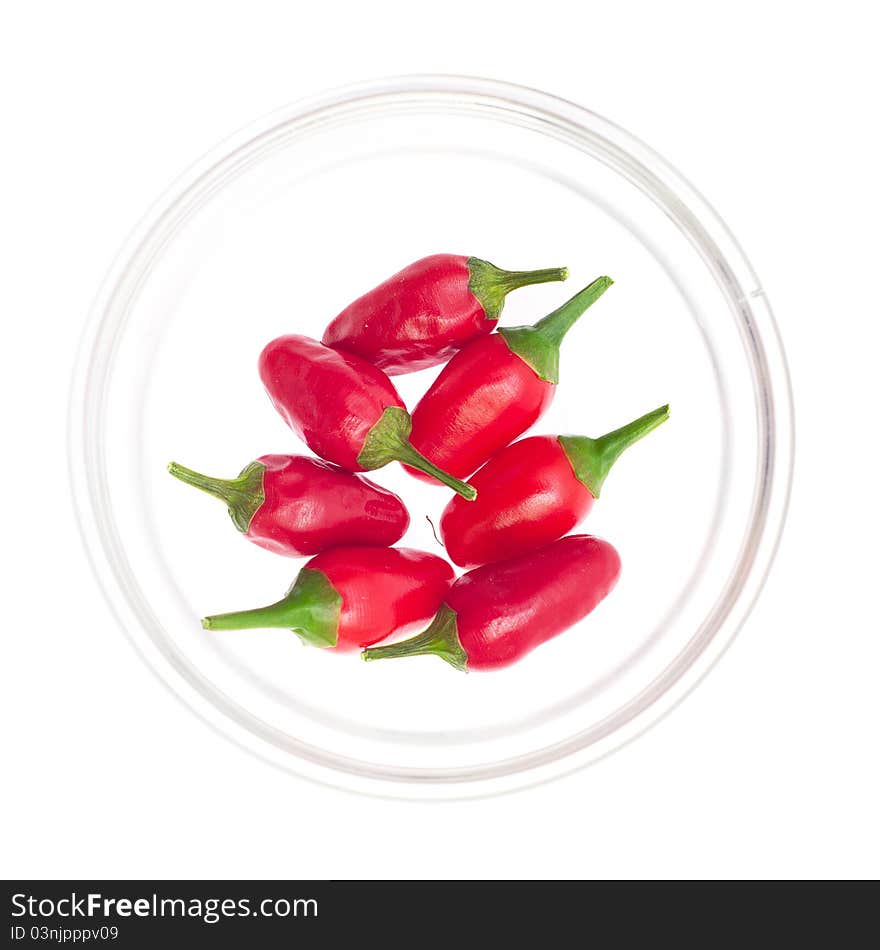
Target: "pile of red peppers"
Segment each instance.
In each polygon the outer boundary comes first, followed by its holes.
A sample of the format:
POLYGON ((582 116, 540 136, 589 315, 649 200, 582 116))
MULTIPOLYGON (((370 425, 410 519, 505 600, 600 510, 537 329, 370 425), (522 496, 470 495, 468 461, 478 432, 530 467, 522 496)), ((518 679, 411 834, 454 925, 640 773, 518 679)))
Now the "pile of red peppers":
POLYGON ((321 341, 293 334, 271 341, 259 356, 259 374, 270 399, 284 420, 314 455, 263 455, 230 479, 208 477, 173 462, 168 467, 173 476, 225 502, 234 526, 252 542, 276 554, 309 558, 282 599, 263 607, 205 617, 201 624, 210 631, 278 627, 294 631, 306 644, 341 652, 361 649, 364 660, 435 654, 459 670, 492 670, 507 666, 589 614, 615 586, 622 568, 619 554, 610 543, 590 535, 568 534, 591 510, 609 471, 622 452, 668 418, 666 405, 598 438, 575 435, 540 435, 519 439, 548 408, 558 388, 560 347, 567 332, 613 283, 607 276, 598 278, 534 325, 497 329, 506 295, 519 287, 567 279, 566 268, 507 272, 479 258, 439 254, 416 261, 349 305, 329 323, 321 341), (396 546, 411 518, 401 498, 361 474, 400 461, 412 475, 454 491, 440 518, 440 533, 448 558, 467 572, 458 577, 446 558, 396 546), (410 414, 388 377, 442 364, 446 365, 410 414), (376 645, 417 625, 428 626, 414 637, 376 645))

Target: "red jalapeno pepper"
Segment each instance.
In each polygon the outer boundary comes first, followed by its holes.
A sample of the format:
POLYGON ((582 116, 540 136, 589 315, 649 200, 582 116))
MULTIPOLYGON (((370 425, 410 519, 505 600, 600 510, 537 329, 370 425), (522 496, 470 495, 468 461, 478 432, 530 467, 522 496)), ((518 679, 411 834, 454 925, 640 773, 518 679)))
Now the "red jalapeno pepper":
POLYGON ((330 548, 348 545, 390 546, 402 537, 409 524, 409 514, 399 496, 361 476, 344 470, 333 464, 303 456, 266 455, 249 464, 235 479, 219 479, 206 476, 173 462, 168 469, 176 478, 224 501, 235 527, 254 543, 275 553, 290 556, 310 556, 330 548))
MULTIPOLYGON (((534 424, 552 401, 558 380, 559 347, 566 333, 582 315, 612 284, 611 278, 601 277, 573 297, 561 307, 532 326, 501 329, 496 333, 471 342, 452 358, 413 410, 410 440, 415 447, 445 470, 460 478, 467 476, 534 424)), ((430 476, 409 468, 410 473, 430 481, 430 476)))
POLYGON ((597 439, 574 436, 534 436, 515 442, 492 457, 470 480, 478 492, 477 500, 464 506, 455 497, 446 507, 440 519, 441 536, 451 559, 461 567, 472 567, 510 558, 543 546, 565 535, 589 513, 611 467, 625 449, 668 419, 669 407, 665 406, 597 439))
POLYGON ((355 355, 333 349, 305 336, 287 335, 274 340, 264 348, 259 361, 259 371, 264 385, 276 408, 288 424, 318 456, 351 471, 373 470, 397 460, 424 471, 470 500, 477 495, 472 488, 439 468, 413 447, 409 440, 411 418, 392 383, 381 370, 355 355))
POLYGON ((205 617, 201 624, 209 630, 235 630, 257 628, 292 629, 306 644, 345 652, 375 643, 396 632, 426 621, 436 612, 455 576, 451 566, 441 558, 429 553, 404 548, 346 547, 326 551, 311 559, 299 573, 285 596, 279 601, 266 607, 205 617))
POLYGON ((615 549, 603 540, 588 535, 576 535, 563 538, 533 552, 502 562, 481 567, 466 573, 453 584, 433 621, 424 632, 408 640, 366 650, 362 655, 367 660, 434 654, 460 670, 494 670, 512 664, 539 645, 570 627, 591 612, 616 584, 620 571, 620 558, 615 549))
POLYGON ((349 305, 329 324, 322 341, 327 345, 357 354, 390 375, 406 373, 445 362, 465 343, 492 330, 500 316, 506 294, 525 285, 564 280, 568 270, 561 268, 516 272, 506 271, 478 258, 439 253, 416 261, 349 305))

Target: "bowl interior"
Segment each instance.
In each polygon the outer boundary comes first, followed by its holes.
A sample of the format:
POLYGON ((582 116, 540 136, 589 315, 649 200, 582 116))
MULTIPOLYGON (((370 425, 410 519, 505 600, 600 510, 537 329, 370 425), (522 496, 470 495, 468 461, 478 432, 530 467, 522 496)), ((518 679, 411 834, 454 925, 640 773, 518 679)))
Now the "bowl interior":
MULTIPOLYGON (((339 98, 277 118, 201 165, 148 220, 111 280, 99 306, 85 379, 88 513, 101 552, 102 572, 151 661, 224 729, 300 771, 353 780, 452 785, 535 772, 593 754, 647 711, 730 633, 730 620, 764 538, 773 414, 754 307, 764 305, 756 282, 733 273, 688 207, 643 176, 644 167, 594 116, 550 110, 546 102, 502 101, 499 96, 427 89, 339 98), (239 537, 220 503, 174 481, 164 469, 172 459, 207 473, 232 476, 251 459, 269 452, 307 452, 270 407, 255 370, 263 343, 285 331, 320 336, 327 321, 349 301, 413 259, 439 251, 472 254, 511 268, 569 265, 569 282, 522 289, 509 298, 501 324, 532 323, 601 273, 616 283, 565 340, 557 399, 533 432, 598 435, 668 401, 672 420, 620 459, 583 529, 612 541, 624 560, 620 584, 591 617, 510 669, 490 675, 460 675, 434 657, 377 664, 304 647, 286 631, 207 633, 199 625, 201 615, 267 603, 281 595, 302 563, 263 552, 239 537)), ((410 478, 395 464, 371 476, 406 499, 413 523, 402 544, 440 552, 430 530, 450 495, 410 478)), ((432 369, 394 380, 408 405, 412 405, 437 373, 432 369)))

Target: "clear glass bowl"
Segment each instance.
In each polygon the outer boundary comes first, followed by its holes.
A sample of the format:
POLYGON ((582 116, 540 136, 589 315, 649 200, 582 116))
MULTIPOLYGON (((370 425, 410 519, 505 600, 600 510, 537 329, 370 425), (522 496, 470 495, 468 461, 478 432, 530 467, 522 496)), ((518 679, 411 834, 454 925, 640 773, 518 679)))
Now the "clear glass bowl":
MULTIPOLYGON (((290 106, 233 137, 187 172, 141 222, 119 256, 96 302, 76 371, 70 418, 72 479, 85 545, 120 624, 151 668, 191 709, 238 744, 300 775, 367 792, 426 797, 456 797, 500 791, 557 776, 594 761, 636 736, 674 706, 718 659, 744 620, 770 566, 785 514, 792 464, 792 410, 784 355, 762 287, 724 223, 684 179, 637 139, 582 107, 530 89, 470 78, 426 76, 359 85, 290 106), (239 538, 219 503, 172 480, 164 468, 173 459, 210 474, 231 475, 261 453, 303 450, 266 400, 254 367, 262 344, 285 331, 320 336, 326 321, 352 299, 412 259, 438 251, 482 256, 510 269, 569 265, 569 283, 523 289, 509 299, 503 324, 531 323, 601 273, 617 283, 569 335, 563 351, 559 397, 535 431, 599 434, 668 401, 672 420, 622 457, 584 528, 614 542, 625 565, 617 590, 588 620, 502 673, 461 675, 433 657, 373 665, 307 648, 286 631, 205 633, 200 615, 268 603, 281 595, 300 564, 265 552, 239 538)), ((449 495, 388 466, 374 477, 406 498, 414 518, 404 544, 437 550, 425 515, 436 520, 449 495)), ((408 403, 417 398, 436 371, 395 379, 408 403)))

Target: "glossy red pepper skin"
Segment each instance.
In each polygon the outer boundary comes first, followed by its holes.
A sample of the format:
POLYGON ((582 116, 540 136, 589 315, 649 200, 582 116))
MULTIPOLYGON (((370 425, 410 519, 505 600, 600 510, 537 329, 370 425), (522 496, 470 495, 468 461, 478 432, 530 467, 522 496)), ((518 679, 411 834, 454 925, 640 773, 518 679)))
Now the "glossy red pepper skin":
POLYGON ((388 407, 406 408, 394 386, 383 372, 357 356, 332 349, 308 337, 290 334, 272 341, 262 351, 259 362, 260 377, 276 409, 288 424, 316 454, 351 471, 365 471, 358 459, 368 434, 388 407))
MULTIPOLYGON (((535 423, 552 402, 556 390, 559 346, 566 332, 583 313, 612 283, 609 278, 600 278, 534 327, 511 328, 471 342, 452 358, 413 410, 410 442, 441 468, 459 478, 465 478, 535 423)), ((427 481, 433 481, 430 476, 407 467, 409 473, 427 481)))
POLYGON ((475 512, 464 511, 453 503, 447 505, 440 519, 440 534, 449 556, 459 566, 468 568, 514 557, 543 546, 565 535, 588 514, 594 503, 594 496, 575 476, 570 462, 555 435, 522 439, 502 450, 474 475, 471 481, 479 495, 470 506, 475 512))
POLYGON ((356 354, 391 375, 406 373, 445 362, 465 343, 492 330, 500 314, 505 294, 516 287, 552 280, 564 280, 568 272, 563 268, 524 272, 503 271, 484 261, 459 255, 435 254, 414 262, 350 304, 329 324, 322 339, 323 344, 356 354))
POLYGON ((401 538, 409 525, 409 514, 401 499, 395 494, 365 478, 327 462, 303 456, 273 454, 263 456, 247 466, 236 479, 209 478, 173 462, 168 468, 175 477, 225 501, 234 525, 253 543, 275 553, 287 556, 311 556, 333 547, 357 545, 390 546, 401 538))
POLYGON ((430 654, 437 655, 461 670, 493 671, 514 663, 541 644, 563 632, 589 614, 611 591, 619 578, 621 563, 617 552, 612 545, 598 538, 586 535, 573 535, 556 541, 531 553, 470 571, 455 582, 428 630, 408 640, 368 650, 363 655, 366 660, 430 654))
MULTIPOLYGON (((467 477, 498 451, 531 427, 551 404, 556 386, 538 377, 530 366, 513 353, 500 335, 493 334, 469 344, 449 362, 412 412, 413 426, 410 439, 420 452, 457 477, 467 477)), ((426 481, 435 481, 429 476, 407 466, 408 473, 426 481)))
POLYGON ((259 373, 271 400, 282 417, 316 454, 351 471, 366 471, 380 467, 393 460, 403 461, 432 473, 434 477, 466 497, 475 497, 472 489, 439 469, 413 448, 408 438, 412 421, 398 393, 384 372, 357 356, 333 349, 305 336, 287 335, 270 342, 262 351, 259 361, 259 373))
POLYGON ((257 628, 290 628, 309 644, 344 652, 367 646, 431 618, 447 593, 454 577, 453 569, 445 560, 430 553, 404 548, 348 547, 326 551, 311 559, 300 572, 284 599, 266 607, 206 617, 201 623, 209 630, 233 630, 257 628))
POLYGON ((589 514, 611 467, 628 447, 645 436, 669 417, 669 406, 663 406, 597 439, 577 436, 536 436, 523 439, 499 451, 470 479, 479 496, 472 504, 460 505, 455 498, 445 508, 440 521, 441 536, 450 557, 458 565, 466 568, 508 559, 549 544, 567 533, 589 514))
POLYGON ((386 547, 396 543, 407 530, 410 520, 409 513, 399 496, 364 477, 317 459, 282 455, 267 455, 257 460, 266 467, 264 482, 265 501, 255 514, 246 534, 251 541, 275 553, 311 556, 331 548, 362 545, 386 547))

